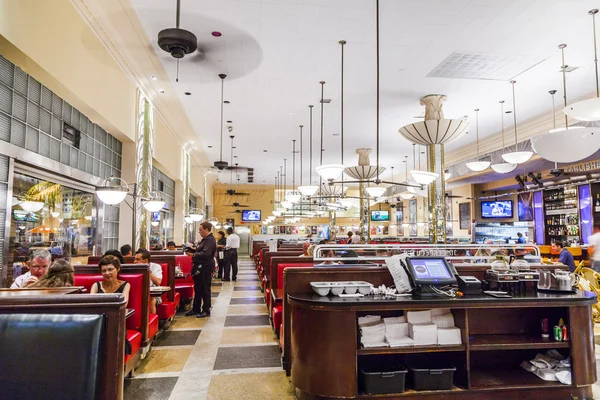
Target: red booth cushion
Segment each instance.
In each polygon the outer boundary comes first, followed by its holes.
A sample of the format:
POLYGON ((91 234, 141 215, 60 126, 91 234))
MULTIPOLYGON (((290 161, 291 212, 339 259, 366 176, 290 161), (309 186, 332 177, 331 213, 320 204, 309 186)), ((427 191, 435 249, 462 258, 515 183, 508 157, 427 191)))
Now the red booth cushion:
MULTIPOLYGON (((126 308, 134 309, 135 311, 133 315, 126 320, 126 325, 127 329, 140 330, 142 317, 142 295, 143 291, 142 287, 143 281, 143 274, 120 274, 119 279, 129 282, 130 286, 129 300, 126 308)), ((74 274, 74 286, 83 286, 90 292, 92 286, 103 279, 101 274, 74 274)))
POLYGON ((187 282, 193 284, 193 279, 191 275, 192 267, 192 258, 186 255, 175 255, 176 265, 180 267, 184 275, 190 275, 183 279, 176 279, 176 282, 182 283, 183 282, 187 282))
POLYGON ((193 298, 194 296, 194 290, 193 283, 181 282, 183 283, 176 283, 175 285, 176 295, 179 294, 181 298, 186 299, 193 298))
POLYGON ((181 298, 181 296, 179 292, 175 292, 174 297, 175 308, 177 309, 179 306, 181 298))
POLYGON ((135 330, 131 330, 127 329, 126 332, 126 339, 131 343, 131 347, 132 349, 131 354, 126 354, 125 357, 125 363, 126 363, 134 356, 136 352, 140 349, 142 340, 142 336, 140 332, 135 330))
POLYGON ((305 267, 309 268, 314 266, 313 265, 312 260, 311 262, 303 263, 288 263, 278 264, 277 286, 278 289, 283 289, 284 285, 284 270, 287 268, 292 267, 296 268, 297 267, 305 267))
MULTIPOLYGON (((278 305, 273 307, 272 312, 272 319, 273 325, 276 329, 282 325, 283 308, 282 305, 278 305)), ((281 335, 281 330, 280 333, 281 335)))
POLYGON ((154 314, 150 314, 149 316, 148 331, 148 338, 152 338, 158 332, 159 328, 159 320, 158 315, 154 314))
POLYGON ((156 307, 157 311, 158 318, 161 320, 169 319, 174 316, 176 311, 176 307, 174 302, 166 301, 162 301, 164 302, 160 304, 156 307))

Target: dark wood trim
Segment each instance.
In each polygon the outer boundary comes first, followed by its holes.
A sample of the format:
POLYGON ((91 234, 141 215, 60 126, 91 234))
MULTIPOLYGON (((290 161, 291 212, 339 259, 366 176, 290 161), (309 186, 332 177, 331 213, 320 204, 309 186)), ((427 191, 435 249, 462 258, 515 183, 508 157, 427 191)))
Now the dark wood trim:
POLYGON ((67 295, 13 296, 0 296, 0 314, 24 313, 57 314, 102 314, 106 316, 106 327, 104 333, 104 350, 100 359, 101 364, 99 374, 100 383, 98 387, 97 398, 110 400, 123 398, 125 323, 125 301, 123 296, 119 294, 102 294, 98 295, 84 294, 71 294, 67 295))

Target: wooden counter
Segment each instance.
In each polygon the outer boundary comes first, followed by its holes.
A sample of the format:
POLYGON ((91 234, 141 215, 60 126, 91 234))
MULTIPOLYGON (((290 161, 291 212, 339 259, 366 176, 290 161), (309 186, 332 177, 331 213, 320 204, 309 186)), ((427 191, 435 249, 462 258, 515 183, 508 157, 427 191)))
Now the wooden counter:
MULTIPOLYGON (((565 295, 531 292, 524 296, 507 299, 500 299, 485 295, 460 298, 375 298, 371 296, 360 298, 321 297, 305 289, 304 284, 299 291, 287 293, 286 307, 290 308, 290 329, 285 332, 290 335, 290 348, 287 356, 291 369, 291 378, 300 399, 358 398, 363 399, 400 399, 405 397, 416 399, 549 399, 592 398, 591 386, 596 380, 592 319, 590 305, 596 303, 596 296, 588 291, 565 295), (365 315, 400 316, 407 310, 435 309, 448 308, 452 310, 456 326, 461 329, 462 344, 451 346, 420 346, 396 348, 361 348, 357 318, 365 315), (456 367, 453 390, 436 391, 414 391, 407 386, 406 392, 393 395, 362 395, 357 372, 364 363, 405 362, 412 357, 448 360, 456 367), (572 358, 572 385, 544 381, 519 366, 521 361, 534 359, 537 353, 544 353, 549 349, 555 349, 572 358), (540 337, 540 321, 548 317, 550 328, 562 317, 569 328, 570 342, 556 342, 540 337)), ((339 280, 344 279, 344 271, 327 271, 321 279, 309 269, 290 269, 286 274, 286 282, 294 277, 296 282, 339 280), (309 274, 313 278, 304 276, 298 279, 300 274, 309 274)), ((370 281, 377 284, 388 279, 381 270, 372 269, 370 281)), ((347 275, 356 274, 348 270, 347 275)))

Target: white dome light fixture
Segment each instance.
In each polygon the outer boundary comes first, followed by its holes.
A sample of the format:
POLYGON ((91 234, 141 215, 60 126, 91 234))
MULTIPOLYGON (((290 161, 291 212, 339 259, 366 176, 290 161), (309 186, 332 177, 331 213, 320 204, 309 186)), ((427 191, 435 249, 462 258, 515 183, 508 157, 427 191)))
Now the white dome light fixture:
POLYGON ((163 208, 166 203, 164 199, 163 195, 160 191, 152 190, 149 195, 149 199, 145 200, 142 200, 143 207, 147 210, 151 212, 158 212, 163 208))
POLYGON ((292 207, 294 205, 289 201, 282 201, 280 204, 282 207, 283 208, 287 210, 288 209, 292 207))
POLYGON ((313 196, 319 189, 319 187, 314 185, 308 185, 306 186, 299 186, 298 189, 302 194, 304 196, 313 196))
POLYGON ((192 208, 194 209, 190 210, 190 214, 189 215, 193 221, 193 222, 197 222, 201 221, 204 217, 202 211, 196 208, 192 208))
POLYGON ((444 180, 446 181, 451 178, 452 175, 447 169, 444 173, 444 180))
POLYGON ((476 115, 476 137, 477 157, 478 161, 467 162, 466 165, 469 170, 476 172, 480 172, 486 170, 490 166, 491 162, 487 161, 483 161, 479 160, 480 156, 479 143, 478 120, 479 109, 475 109, 476 115))
POLYGON ((354 199, 350 198, 340 198, 338 201, 343 207, 347 209, 352 208, 355 204, 355 203, 354 199))
POLYGON ((334 180, 340 176, 344 170, 344 166, 341 164, 327 164, 316 167, 316 171, 320 177, 326 180, 334 180))
POLYGON ((404 200, 408 200, 413 198, 414 196, 414 194, 409 192, 403 192, 398 195, 404 200))
POLYGON ((57 218, 60 214, 60 212, 56 211, 54 211, 50 213, 52 217, 57 218))
POLYGON ((186 215, 185 217, 184 215, 184 221, 188 224, 190 224, 194 222, 194 221, 190 215, 186 215))
POLYGON ((159 226, 159 221, 151 221, 151 226, 155 227, 159 226))
POLYGON ((27 212, 27 213, 31 213, 36 212, 40 210, 44 207, 44 203, 42 202, 25 200, 19 204, 23 210, 27 212))
MULTIPOLYGON (((500 163, 492 164, 491 167, 495 172, 504 174, 512 172, 518 165, 514 163, 508 163, 504 162, 500 163)), ((505 148, 504 121, 504 110, 503 106, 504 102, 503 100, 500 101, 501 109, 501 121, 502 143, 502 151, 504 152, 505 148)))
POLYGON ((115 177, 111 176, 102 182, 101 186, 97 187, 95 191, 97 196, 104 204, 111 205, 116 205, 120 203, 124 200, 127 195, 129 191, 129 187, 125 181, 120 178, 115 177))
POLYGON ((301 200, 302 196, 302 195, 299 191, 295 191, 295 190, 287 193, 285 197, 285 200, 293 204, 297 203, 301 200))
POLYGON ((370 186, 365 189, 365 190, 370 197, 377 198, 381 197, 385 192, 386 188, 379 186, 370 186))
POLYGON ((565 104, 563 111, 567 116, 580 121, 596 121, 600 120, 600 88, 598 78, 598 61, 596 39, 596 32, 595 17, 599 10, 594 8, 587 13, 592 16, 593 28, 594 57, 595 67, 596 94, 596 98, 588 99, 574 103, 568 106, 565 104))
POLYGON ((431 172, 418 170, 411 170, 410 173, 412 177, 418 184, 427 185, 431 184, 433 182, 438 178, 439 174, 431 172))
POLYGON ((512 86, 513 108, 514 129, 515 137, 515 151, 513 152, 503 154, 502 157, 507 163, 515 164, 519 164, 527 162, 533 155, 533 152, 529 151, 518 151, 518 143, 517 122, 516 111, 515 90, 515 86, 516 80, 509 81, 512 86))
MULTIPOLYGON (((600 147, 600 129, 595 127, 569 126, 567 118, 565 117, 565 128, 557 128, 555 123, 556 119, 553 112, 553 118, 554 128, 547 133, 538 136, 531 140, 533 149, 543 158, 556 163, 569 163, 578 161, 586 158, 594 154, 600 147)), ((566 79, 564 79, 565 71, 564 49, 566 45, 562 44, 558 47, 562 50, 562 61, 563 85, 566 85, 566 79)), ((552 95, 553 107, 553 111, 555 109, 554 98, 555 90, 548 91, 552 95)), ((565 107, 567 104, 567 100, 565 95, 564 100, 565 107)), ((564 89, 566 94, 566 86, 564 89)))
POLYGON ((208 222, 212 224, 214 227, 218 228, 219 226, 219 220, 217 218, 213 217, 212 217, 208 219, 208 222))

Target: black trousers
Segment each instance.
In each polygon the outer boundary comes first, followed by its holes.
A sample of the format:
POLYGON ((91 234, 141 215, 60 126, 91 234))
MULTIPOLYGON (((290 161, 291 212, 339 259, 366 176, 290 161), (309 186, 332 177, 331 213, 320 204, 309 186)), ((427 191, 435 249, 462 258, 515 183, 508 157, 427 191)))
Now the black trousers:
POLYGON ((210 313, 211 305, 211 290, 212 270, 213 270, 212 266, 207 265, 200 268, 200 274, 193 277, 194 283, 194 290, 195 292, 193 304, 193 312, 198 313, 203 312, 210 313))
POLYGON ((226 262, 225 267, 223 278, 228 279, 230 278, 230 271, 231 273, 231 279, 236 281, 238 270, 238 256, 237 249, 230 249, 225 251, 225 258, 226 262))
POLYGON ((227 263, 228 262, 224 259, 219 259, 218 262, 218 272, 217 276, 220 280, 223 276, 223 272, 227 263))

